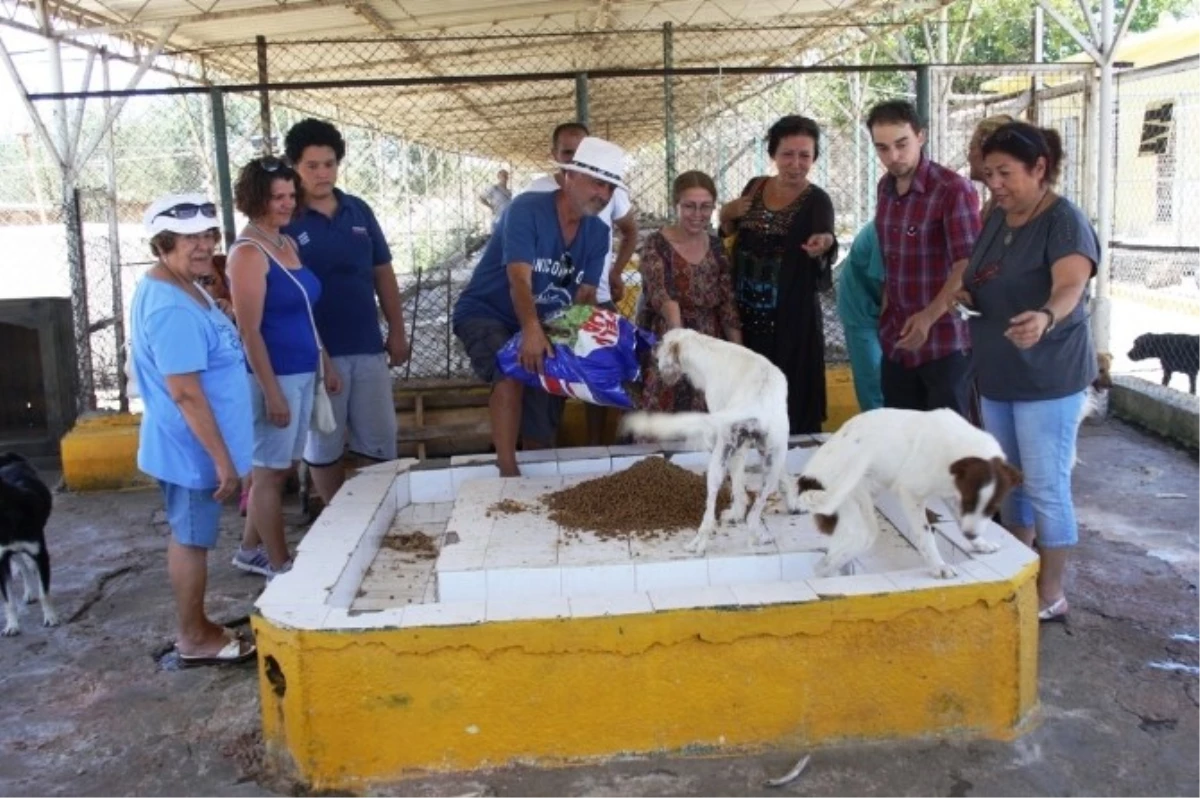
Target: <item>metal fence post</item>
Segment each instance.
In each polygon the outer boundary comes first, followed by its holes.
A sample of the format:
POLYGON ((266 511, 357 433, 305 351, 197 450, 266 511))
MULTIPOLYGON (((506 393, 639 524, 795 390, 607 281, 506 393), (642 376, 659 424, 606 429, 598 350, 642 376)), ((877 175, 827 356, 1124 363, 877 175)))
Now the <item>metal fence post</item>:
MULTIPOLYGON (((106 152, 105 163, 106 185, 106 206, 109 235, 109 257, 115 354, 118 409, 122 412, 128 412, 129 404, 125 375, 126 367, 126 333, 124 319, 122 273, 119 228, 117 174, 115 143, 111 124, 105 133, 106 152)), ((102 63, 103 89, 110 90, 110 56, 105 48, 101 53, 102 63)), ((106 97, 103 104, 106 117, 112 101, 106 97)))
POLYGON ((675 130, 673 107, 673 24, 666 21, 663 25, 663 54, 664 76, 663 94, 664 100, 665 171, 666 177, 665 194, 666 198, 665 207, 671 207, 670 199, 676 171, 675 130))
POLYGON ((231 245, 235 238, 233 203, 224 101, 221 89, 213 87, 210 92, 214 150, 214 156, 217 166, 217 178, 226 246, 231 245))
POLYGON ((67 253, 70 277, 74 332, 77 361, 77 381, 76 410, 81 414, 95 409, 96 403, 90 333, 90 322, 82 221, 79 191, 70 181, 69 177, 63 181, 64 214, 67 231, 67 253))
POLYGON ((926 64, 916 66, 916 108, 919 117, 928 132, 930 125, 930 67, 926 64))
POLYGON ((576 121, 587 127, 589 124, 589 93, 588 76, 586 72, 576 73, 575 83, 576 121))
POLYGON ((269 81, 267 49, 267 42, 263 35, 256 36, 258 82, 265 87, 260 89, 259 94, 261 134, 262 138, 261 150, 264 155, 270 155, 273 150, 273 143, 269 89, 265 88, 269 81))

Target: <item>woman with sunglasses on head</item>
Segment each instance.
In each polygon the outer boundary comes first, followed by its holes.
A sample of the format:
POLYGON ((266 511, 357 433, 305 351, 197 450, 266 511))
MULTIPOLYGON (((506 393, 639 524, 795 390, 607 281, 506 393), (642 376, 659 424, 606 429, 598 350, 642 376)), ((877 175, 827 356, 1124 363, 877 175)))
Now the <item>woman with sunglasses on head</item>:
POLYGON ((788 411, 791 434, 820 432, 826 413, 823 316, 818 292, 829 285, 837 249, 832 202, 826 192, 809 181, 809 173, 820 153, 820 128, 814 120, 801 116, 785 116, 772 125, 767 134, 767 151, 776 168, 776 175, 753 178, 745 187, 740 198, 723 205, 719 214, 723 233, 738 235, 732 255, 734 288, 746 346, 767 358, 785 374, 788 384, 788 411))
POLYGON ((326 389, 335 393, 341 385, 324 352, 312 323, 311 307, 320 297, 322 287, 317 277, 301 263, 295 242, 279 231, 293 218, 301 183, 294 170, 277 158, 265 157, 248 162, 239 173, 234 189, 236 207, 250 220, 230 249, 227 264, 234 310, 247 352, 254 423, 254 466, 242 545, 232 563, 242 570, 270 577, 290 569, 291 560, 285 537, 281 498, 289 470, 299 461, 308 432, 320 358, 325 358, 326 389))
POLYGON ((222 501, 236 494, 240 477, 250 471, 253 434, 243 349, 233 322, 193 280, 210 269, 218 226, 216 207, 201 194, 167 195, 152 203, 143 220, 157 261, 135 288, 130 315, 132 364, 144 405, 138 452, 139 469, 157 480, 164 497, 166 517, 172 536, 168 544, 168 572, 176 602, 179 628, 175 646, 182 662, 188 665, 238 662, 254 657, 256 647, 209 619, 204 608, 207 574, 207 552, 216 545, 222 501))
POLYGON ((1068 610, 1063 583, 1069 548, 1077 543, 1077 524, 1070 490, 1077 430, 1086 399, 1086 388, 1096 377, 1097 366, 1088 319, 1086 289, 1099 261, 1099 238, 1081 209, 1052 190, 1064 157, 1059 133, 1016 121, 1000 127, 982 142, 985 178, 994 201, 964 275, 964 289, 957 299, 978 313, 971 319, 972 359, 980 395, 983 426, 998 439, 1009 461, 1024 472, 1024 484, 1012 492, 1000 512, 1005 527, 1029 546, 1037 545, 1041 561, 1038 582, 1041 621, 1063 620, 1068 610))
MULTIPOLYGON (((720 240, 711 229, 712 216, 716 206, 716 189, 711 177, 701 171, 687 171, 676 178, 673 188, 677 222, 649 235, 644 242, 639 257, 643 299, 636 323, 660 336, 671 329, 686 328, 742 344, 741 325, 735 305, 728 261, 720 240)), ((706 410, 703 398, 684 380, 668 386, 659 379, 651 356, 643 365, 644 382, 643 405, 646 409, 667 412, 706 410)))

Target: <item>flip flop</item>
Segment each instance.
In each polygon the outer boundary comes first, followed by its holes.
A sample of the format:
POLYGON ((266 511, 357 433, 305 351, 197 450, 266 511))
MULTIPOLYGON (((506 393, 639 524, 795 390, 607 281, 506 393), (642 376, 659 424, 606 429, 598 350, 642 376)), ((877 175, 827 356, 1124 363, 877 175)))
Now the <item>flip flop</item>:
POLYGON ((214 655, 185 655, 176 649, 179 660, 182 664, 189 667, 234 664, 245 662, 256 657, 257 650, 255 644, 246 642, 248 649, 242 650, 243 641, 240 637, 231 640, 218 652, 214 655))
POLYGON ((1059 623, 1066 623, 1069 609, 1065 596, 1058 599, 1039 611, 1038 616, 1040 623, 1054 622, 1059 623))

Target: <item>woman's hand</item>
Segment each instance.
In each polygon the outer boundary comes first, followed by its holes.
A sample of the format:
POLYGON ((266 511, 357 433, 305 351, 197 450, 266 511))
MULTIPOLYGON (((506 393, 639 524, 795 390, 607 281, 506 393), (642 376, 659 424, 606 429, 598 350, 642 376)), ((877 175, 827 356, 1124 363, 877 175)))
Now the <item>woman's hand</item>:
POLYGON ((731 201, 722 206, 719 215, 719 219, 722 224, 734 222, 747 214, 752 204, 752 196, 747 195, 731 201))
POLYGON ((265 395, 267 418, 272 425, 281 428, 286 428, 290 422, 290 409, 285 398, 276 385, 276 389, 265 395))
POLYGON ((340 375, 331 363, 327 363, 325 367, 324 382, 325 388, 328 393, 332 395, 340 393, 343 385, 340 375))
POLYGON ((961 289, 954 294, 953 303, 957 303, 969 308, 974 308, 974 300, 972 295, 967 289, 961 289))
POLYGON ((542 373, 544 357, 553 357, 553 350, 540 324, 530 326, 522 330, 522 341, 519 351, 519 362, 524 369, 531 373, 542 373))
POLYGON ((1050 324, 1050 319, 1046 313, 1035 311, 1025 311, 1010 319, 1009 325, 1004 334, 1012 343, 1020 349, 1028 349, 1041 340, 1050 324))
POLYGON ((230 458, 226 455, 214 463, 218 481, 218 485, 214 492, 213 497, 215 501, 220 502, 235 495, 240 489, 241 481, 230 458))
POLYGON ((824 256, 832 247, 837 242, 832 233, 817 233, 810 236, 806 242, 802 244, 802 248, 809 257, 815 259, 824 256))

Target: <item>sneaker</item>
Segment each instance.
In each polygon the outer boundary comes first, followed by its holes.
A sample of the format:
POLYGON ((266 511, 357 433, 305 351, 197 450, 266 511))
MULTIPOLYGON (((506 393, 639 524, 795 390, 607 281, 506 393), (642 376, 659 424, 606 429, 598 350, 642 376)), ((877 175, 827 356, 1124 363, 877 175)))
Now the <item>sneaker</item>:
POLYGON ((268 583, 276 576, 284 574, 288 572, 292 569, 293 561, 290 559, 278 568, 271 567, 268 561, 267 567, 266 580, 268 583))
POLYGON ((239 547, 232 560, 233 566, 249 573, 270 577, 273 573, 267 555, 261 546, 248 551, 239 547))

